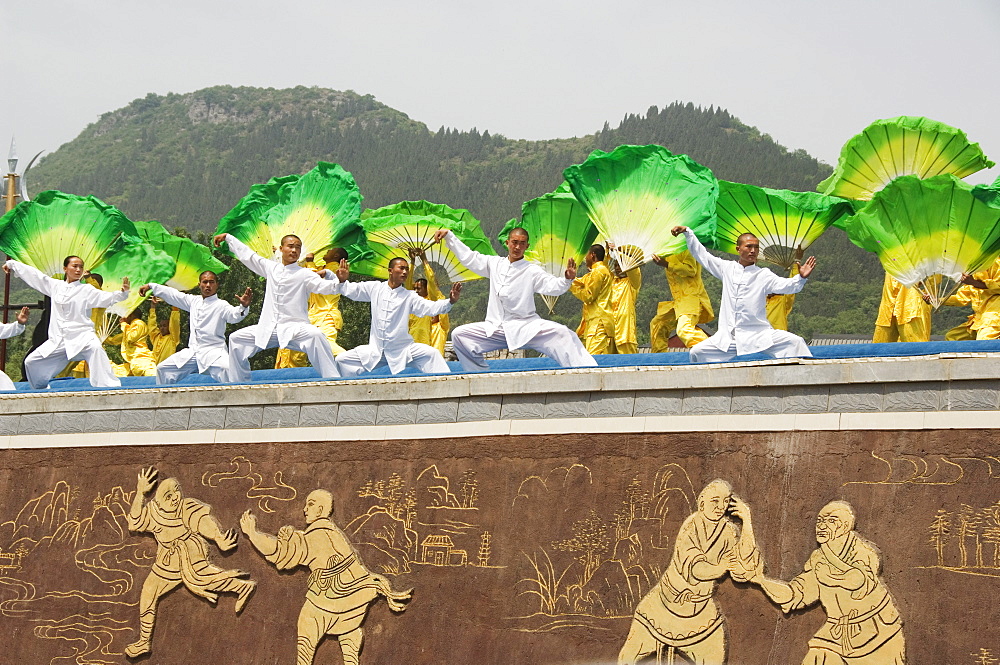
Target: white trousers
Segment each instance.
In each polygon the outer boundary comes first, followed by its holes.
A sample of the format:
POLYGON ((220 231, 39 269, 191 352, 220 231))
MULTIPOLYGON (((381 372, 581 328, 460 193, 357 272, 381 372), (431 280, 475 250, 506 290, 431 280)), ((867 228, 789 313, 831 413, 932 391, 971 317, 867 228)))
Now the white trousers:
MULTIPOLYGON (((330 345, 322 331, 316 326, 305 324, 299 324, 295 332, 287 344, 287 348, 306 353, 311 364, 323 378, 335 378, 340 376, 330 345)), ((237 330, 229 338, 229 362, 228 381, 236 383, 245 383, 251 379, 251 371, 248 358, 263 350, 279 346, 278 335, 275 330, 265 346, 259 348, 255 342, 256 325, 237 330)))
MULTIPOLYGON (((802 338, 786 331, 774 329, 772 333, 772 345, 766 349, 758 351, 775 358, 813 357, 802 338)), ((735 341, 731 344, 728 350, 724 351, 706 344, 712 339, 708 340, 702 341, 691 348, 690 355, 692 363, 723 362, 729 360, 737 355, 735 341)))
MULTIPOLYGON (((450 369, 439 352, 435 348, 425 344, 413 343, 408 347, 406 367, 412 367, 423 373, 449 373, 450 369)), ((353 377, 365 371, 360 357, 368 351, 369 345, 364 345, 340 354, 336 359, 342 377, 353 377)), ((372 370, 387 366, 387 361, 384 354, 372 370)))
MULTIPOLYGON (((540 330, 524 347, 537 351, 553 359, 562 367, 589 367, 596 366, 598 362, 586 350, 576 333, 560 324, 545 319, 540 330)), ((457 327, 452 332, 453 348, 465 371, 486 370, 488 366, 483 356, 487 352, 507 348, 507 342, 502 328, 490 335, 486 333, 486 323, 472 323, 457 327)))
POLYGON ((4 372, 0 371, 0 391, 14 391, 17 389, 11 379, 4 372))
MULTIPOLYGON (((188 375, 199 372, 196 355, 189 349, 185 349, 168 357, 156 367, 157 385, 167 385, 176 383, 188 375)), ((228 378, 228 366, 209 366, 205 372, 219 383, 225 383, 228 378)))
POLYGON ((120 387, 120 380, 115 376, 109 359, 95 334, 89 333, 87 344, 79 353, 72 357, 68 357, 63 341, 48 340, 25 358, 25 371, 27 379, 33 389, 47 389, 52 378, 64 369, 71 362, 83 360, 88 364, 91 385, 98 388, 120 387))

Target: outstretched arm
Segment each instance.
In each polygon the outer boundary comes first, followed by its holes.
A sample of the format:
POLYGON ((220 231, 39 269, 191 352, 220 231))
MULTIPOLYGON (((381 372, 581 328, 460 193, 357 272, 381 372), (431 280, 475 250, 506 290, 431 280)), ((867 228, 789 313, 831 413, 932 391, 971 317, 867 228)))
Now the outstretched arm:
POLYGON ((242 514, 240 521, 240 527, 247 538, 256 550, 265 557, 272 556, 277 552, 278 545, 276 536, 257 530, 257 518, 249 509, 242 514))
POLYGON ((134 530, 137 526, 140 518, 141 518, 145 495, 152 490, 156 480, 157 474, 155 466, 140 470, 137 476, 137 481, 136 490, 131 503, 129 512, 127 516, 127 524, 130 530, 134 530))
POLYGON ((12 272, 20 279, 33 289, 46 295, 51 296, 56 285, 60 282, 46 275, 32 266, 27 265, 13 259, 9 259, 3 266, 4 272, 9 275, 12 272))
POLYGON ((210 514, 206 514, 200 519, 196 529, 201 535, 215 542, 221 551, 226 552, 236 547, 238 536, 236 529, 231 529, 223 531, 215 518, 210 514))
POLYGON ((709 253, 691 229, 681 226, 671 229, 671 233, 676 236, 682 233, 685 237, 688 249, 696 260, 707 270, 717 278, 722 279, 725 268, 726 261, 715 256, 709 253))
POLYGON ((487 256, 472 250, 456 237, 454 233, 446 229, 441 229, 435 233, 435 242, 443 240, 448 249, 453 252, 460 263, 473 272, 481 276, 486 277, 490 277, 489 265, 489 261, 487 256))
POLYGON ((222 241, 226 242, 230 250, 245 266, 255 273, 262 277, 267 277, 268 261, 259 255, 236 238, 229 233, 216 235, 213 240, 216 247, 220 246, 222 241))

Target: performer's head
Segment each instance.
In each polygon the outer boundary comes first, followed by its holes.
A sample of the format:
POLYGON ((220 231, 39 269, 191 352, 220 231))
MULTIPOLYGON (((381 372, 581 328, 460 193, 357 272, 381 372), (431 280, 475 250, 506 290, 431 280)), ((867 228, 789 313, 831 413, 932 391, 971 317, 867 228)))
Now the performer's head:
POLYGON ((529 245, 529 234, 523 227, 516 227, 508 233, 506 244, 508 251, 509 258, 514 261, 522 259, 529 245))
POLYGON ((817 517, 816 528, 816 539, 820 544, 840 538, 854 529, 855 521, 855 514, 851 505, 844 501, 834 501, 829 503, 821 509, 817 517))
POLYGON ((306 523, 310 524, 318 519, 325 518, 329 518, 332 513, 333 505, 333 499, 332 495, 328 490, 318 489, 311 492, 306 499, 304 509, 304 515, 306 523))
POLYGON ((753 233, 743 233, 737 239, 736 245, 740 263, 745 266, 757 264, 759 252, 759 240, 753 233))
POLYGON ((154 499, 159 508, 166 513, 174 513, 178 511, 180 507, 182 499, 182 494, 179 482, 176 478, 169 478, 160 482, 156 489, 154 499))
POLYGON ((203 298, 208 298, 216 294, 219 287, 218 276, 214 271, 206 270, 199 275, 199 289, 203 298))
POLYGON ((393 257, 388 263, 389 283, 391 288, 395 288, 404 283, 409 272, 409 264, 406 258, 398 257, 393 257))
POLYGON ((730 484, 723 479, 715 479, 708 483, 699 494, 697 500, 698 510, 709 520, 715 522, 721 520, 729 509, 733 492, 730 484))
POLYGON ((604 261, 605 257, 605 248, 599 244, 593 244, 590 248, 585 258, 585 262, 588 267, 592 266, 596 262, 604 261))
POLYGON ((289 234, 282 237, 279 249, 283 265, 289 265, 298 261, 302 250, 302 242, 300 238, 293 234, 289 234))
POLYGON ((334 270, 339 264, 341 260, 350 260, 346 250, 342 248, 337 247, 327 250, 324 256, 324 264, 334 270))
POLYGON ((80 280, 80 279, 84 273, 84 262, 79 256, 73 255, 65 257, 63 264, 65 277, 66 282, 74 282, 80 280))
POLYGON ((427 280, 423 278, 418 278, 414 283, 414 291, 420 296, 426 298, 428 295, 428 291, 427 280))
POLYGON ((167 338, 170 334, 170 321, 169 317, 167 318, 162 318, 157 320, 157 325, 160 335, 167 338))
POLYGON ((99 289, 103 287, 104 280, 102 275, 98 273, 93 273, 86 270, 83 278, 89 283, 99 289))

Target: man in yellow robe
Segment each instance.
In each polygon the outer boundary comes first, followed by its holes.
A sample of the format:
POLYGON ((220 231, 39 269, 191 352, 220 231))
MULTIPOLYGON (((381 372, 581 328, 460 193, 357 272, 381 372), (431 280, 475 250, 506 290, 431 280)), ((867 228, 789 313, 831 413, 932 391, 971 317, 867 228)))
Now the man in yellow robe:
MULTIPOLYGON (((308 302, 308 317, 311 324, 319 327, 328 340, 335 358, 345 351, 337 342, 338 335, 343 326, 343 319, 339 306, 340 294, 328 295, 311 293, 308 302)), ((300 265, 316 271, 323 270, 328 264, 337 267, 342 259, 348 260, 346 249, 334 248, 326 252, 323 259, 323 265, 316 264, 312 254, 307 255, 300 265)), ((281 348, 277 354, 275 368, 277 369, 308 366, 308 357, 304 352, 281 348)))
POLYGON ((654 255, 652 260, 655 264, 665 268, 665 274, 673 300, 658 303, 657 313, 650 323, 651 349, 654 353, 667 351, 671 334, 675 327, 677 335, 689 349, 709 337, 697 324, 710 322, 716 317, 701 276, 702 267, 686 249, 685 251, 664 258, 654 255))
POLYGON ((1000 339, 1000 258, 992 266, 973 275, 962 275, 962 285, 956 293, 945 301, 944 305, 955 306, 972 306, 973 314, 969 316, 966 322, 948 331, 945 336, 948 341, 1000 339))
POLYGON ((637 267, 623 273, 616 262, 613 266, 613 278, 611 300, 611 305, 613 321, 613 330, 610 343, 609 353, 626 354, 634 354, 638 352, 636 325, 636 299, 642 283, 641 269, 637 267))
POLYGON ((609 352, 614 327, 611 303, 613 277, 610 271, 604 263, 605 249, 602 245, 594 244, 584 259, 589 270, 587 274, 574 280, 569 289, 571 293, 583 302, 581 322, 576 332, 590 355, 605 354, 609 352))
POLYGON ((122 365, 113 365, 116 376, 156 376, 156 363, 147 342, 148 334, 146 323, 142 320, 137 311, 134 311, 121 319, 122 332, 105 340, 109 344, 120 344, 120 351, 123 361, 122 365))
MULTIPOLYGON (((409 318, 409 332, 415 342, 429 345, 436 349, 443 357, 450 327, 450 316, 446 313, 437 316, 427 317, 418 317, 411 314, 409 318)), ((413 276, 414 270, 409 271, 404 285, 407 290, 414 290, 423 298, 434 301, 442 300, 448 297, 441 292, 437 283, 435 274, 426 259, 424 251, 410 250, 410 265, 415 266, 417 257, 421 257, 425 278, 414 280, 413 276)))
MULTIPOLYGON (((766 315, 768 320, 775 329, 788 331, 788 318, 792 310, 795 300, 796 294, 768 294, 766 302, 766 315)), ((794 277, 798 275, 802 257, 801 253, 797 252, 795 261, 790 270, 789 277, 794 277)))
POLYGON ((175 353, 177 346, 180 342, 180 310, 176 307, 171 307, 171 313, 168 319, 158 321, 156 307, 163 300, 151 296, 147 322, 147 326, 149 338, 152 343, 152 353, 154 361, 157 365, 175 353))
POLYGON ((930 340, 931 322, 931 306, 924 301, 919 289, 905 286, 886 274, 872 343, 901 342, 926 342, 930 340))

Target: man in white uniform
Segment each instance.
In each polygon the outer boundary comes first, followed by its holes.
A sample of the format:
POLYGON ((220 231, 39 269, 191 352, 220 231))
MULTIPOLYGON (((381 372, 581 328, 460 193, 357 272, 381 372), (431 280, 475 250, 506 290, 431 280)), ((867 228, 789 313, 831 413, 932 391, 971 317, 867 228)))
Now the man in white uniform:
POLYGON ((461 263, 472 271, 491 280, 486 322, 466 324, 452 331, 452 340, 455 353, 466 371, 486 370, 488 366, 483 357, 486 352, 504 348, 512 349, 527 348, 536 350, 552 358, 562 367, 591 367, 597 365, 596 360, 588 353, 577 335, 565 326, 542 318, 535 311, 534 293, 556 296, 566 293, 576 276, 576 263, 570 258, 563 278, 552 276, 539 266, 523 259, 529 244, 528 231, 518 227, 509 232, 506 244, 509 252, 507 257, 489 256, 471 250, 447 229, 436 231, 435 241, 443 240, 461 263))
POLYGON ((342 259, 337 274, 342 295, 356 301, 371 302, 371 322, 369 343, 340 354, 336 360, 342 376, 348 377, 372 370, 381 365, 387 365, 395 375, 407 367, 413 367, 424 373, 446 373, 450 371, 441 354, 431 346, 415 342, 408 331, 410 314, 420 317, 437 316, 448 312, 459 297, 462 283, 452 283, 450 299, 431 301, 404 286, 409 270, 408 262, 400 256, 390 260, 388 266, 389 278, 387 282, 376 281, 348 282, 349 265, 342 259))
POLYGON ((773 329, 766 315, 766 299, 768 294, 791 294, 800 292, 816 264, 815 257, 809 257, 801 267, 798 275, 791 278, 784 278, 756 265, 759 253, 759 241, 753 234, 744 233, 737 240, 738 261, 727 261, 714 256, 707 251, 692 231, 686 227, 678 226, 671 229, 674 236, 684 233, 689 251, 704 268, 723 282, 718 333, 695 345, 690 352, 692 362, 722 362, 739 355, 763 353, 776 358, 811 357, 811 353, 802 338, 786 331, 773 329))
POLYGON ((128 297, 129 282, 127 277, 123 279, 122 291, 104 292, 83 281, 84 263, 79 256, 68 256, 64 261, 65 280, 56 280, 29 266, 12 259, 4 264, 3 269, 8 275, 12 272, 32 288, 50 297, 52 301, 47 341, 29 354, 25 360, 25 375, 31 387, 37 390, 47 388, 51 379, 73 361, 85 360, 90 368, 90 381, 92 386, 101 388, 120 387, 120 381, 113 373, 111 364, 95 331, 94 323, 91 318, 91 310, 95 308, 107 308, 128 297))
POLYGON ((161 385, 172 384, 195 372, 206 373, 220 383, 227 381, 229 362, 229 353, 225 339, 226 323, 237 324, 246 317, 252 297, 252 290, 248 287, 238 299, 240 306, 234 306, 218 297, 218 275, 211 271, 205 271, 199 277, 200 297, 180 292, 168 286, 152 283, 140 287, 140 294, 145 295, 149 290, 174 307, 190 311, 188 347, 168 357, 156 367, 157 383, 161 385))
POLYGON ((224 240, 238 259, 252 271, 266 279, 265 295, 258 324, 235 331, 229 338, 230 352, 229 381, 234 382, 248 382, 251 377, 249 358, 262 350, 278 346, 305 352, 313 366, 323 378, 340 377, 332 351, 323 332, 308 320, 308 298, 310 293, 333 294, 338 292, 339 284, 331 271, 325 270, 318 273, 297 264, 302 247, 301 239, 294 235, 287 235, 281 239, 280 262, 265 259, 230 234, 219 234, 214 237, 215 246, 219 247, 224 240))

